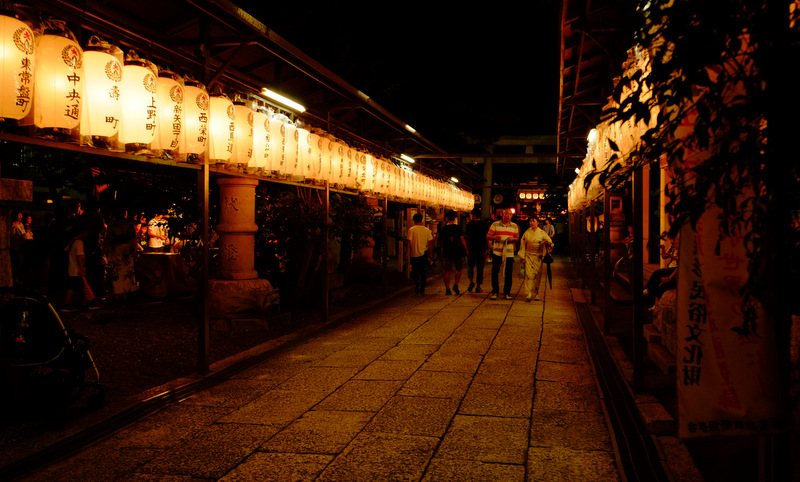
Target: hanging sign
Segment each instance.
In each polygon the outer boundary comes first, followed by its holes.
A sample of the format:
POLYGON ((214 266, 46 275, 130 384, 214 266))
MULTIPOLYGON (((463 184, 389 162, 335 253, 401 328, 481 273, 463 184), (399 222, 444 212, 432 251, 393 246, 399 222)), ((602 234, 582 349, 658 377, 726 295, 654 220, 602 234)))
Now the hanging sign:
POLYGON ((731 435, 749 435, 773 433, 779 429, 780 401, 777 354, 772 321, 761 305, 744 306, 740 291, 747 275, 747 261, 743 237, 720 238, 719 209, 710 209, 699 220, 696 231, 687 225, 680 231, 679 270, 677 298, 677 345, 676 354, 679 436, 685 438, 731 435))

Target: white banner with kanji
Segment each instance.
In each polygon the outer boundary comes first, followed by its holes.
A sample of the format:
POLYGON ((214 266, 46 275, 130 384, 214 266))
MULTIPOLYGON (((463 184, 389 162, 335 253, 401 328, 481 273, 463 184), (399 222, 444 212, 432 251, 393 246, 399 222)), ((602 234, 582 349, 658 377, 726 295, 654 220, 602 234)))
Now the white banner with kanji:
POLYGON ((777 354, 772 323, 760 304, 755 304, 751 316, 744 316, 741 290, 747 276, 747 262, 744 241, 741 237, 719 238, 719 209, 711 209, 704 214, 694 230, 688 225, 682 228, 680 241, 677 305, 677 347, 676 356, 679 436, 683 438, 768 433, 777 432, 780 404, 777 354))

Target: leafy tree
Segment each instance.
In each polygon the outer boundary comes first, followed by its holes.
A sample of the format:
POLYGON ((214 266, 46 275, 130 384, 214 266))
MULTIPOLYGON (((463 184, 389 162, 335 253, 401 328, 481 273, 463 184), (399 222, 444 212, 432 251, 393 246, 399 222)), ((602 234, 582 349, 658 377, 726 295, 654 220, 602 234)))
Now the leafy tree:
POLYGON ((779 96, 797 96, 791 90, 777 91, 775 53, 794 54, 783 61, 797 60, 798 33, 797 12, 790 1, 739 0, 727 2, 700 2, 684 0, 648 0, 639 3, 638 43, 650 59, 646 69, 631 69, 619 79, 614 94, 615 105, 605 111, 608 120, 650 125, 633 151, 624 154, 613 141, 608 144, 614 153, 608 165, 586 177, 587 187, 595 175, 609 189, 616 189, 645 163, 666 160, 675 175, 676 189, 671 193, 666 210, 672 221, 670 235, 674 235, 685 222, 695 223, 712 205, 721 209, 720 237, 741 236, 746 243, 749 277, 743 294, 747 305, 756 297, 769 309, 776 307, 769 292, 779 268, 770 264, 777 256, 793 284, 799 277, 800 239, 798 228, 800 165, 796 160, 796 154, 783 147, 785 112, 782 119, 774 108, 779 96), (691 117, 694 128, 686 129, 686 121, 691 117))

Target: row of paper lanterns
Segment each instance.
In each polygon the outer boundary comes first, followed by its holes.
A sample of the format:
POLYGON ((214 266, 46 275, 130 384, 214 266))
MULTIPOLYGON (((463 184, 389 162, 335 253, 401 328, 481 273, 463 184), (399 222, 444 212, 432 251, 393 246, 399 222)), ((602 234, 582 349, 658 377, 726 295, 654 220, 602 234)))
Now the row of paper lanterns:
MULTIPOLYGON (((605 189, 598 176, 594 176, 588 186, 585 186, 585 179, 591 172, 603 170, 613 158, 617 162, 628 163, 632 152, 636 149, 645 133, 657 125, 659 107, 656 105, 651 108, 648 124, 642 120, 636 121, 632 117, 625 121, 618 120, 614 121, 606 120, 598 124, 590 133, 587 146, 587 154, 580 168, 576 169, 576 178, 570 186, 568 194, 568 210, 578 210, 588 201, 600 197, 605 189), (612 151, 609 141, 613 141, 618 151, 612 151)), ((632 76, 637 70, 647 76, 651 68, 648 50, 637 46, 629 52, 627 75, 632 76)), ((638 92, 640 102, 647 103, 653 93, 645 87, 639 92, 627 87, 622 91, 621 102, 634 92, 638 92)), ((609 100, 607 107, 620 107, 615 101, 609 100)))
POLYGON ((210 95, 202 84, 162 69, 130 50, 126 56, 119 48, 94 37, 83 50, 63 22, 48 21, 36 35, 29 25, 14 17, 0 15, 0 41, 2 68, 0 75, 0 117, 17 120, 21 125, 34 125, 38 132, 67 134, 93 146, 161 155, 167 150, 172 158, 185 159, 190 156, 207 157, 211 162, 245 165, 251 170, 295 180, 325 181, 335 186, 413 202, 420 202, 467 210, 475 206, 472 194, 447 183, 432 179, 356 148, 322 131, 309 129, 283 115, 238 100, 234 102, 224 94, 210 95))

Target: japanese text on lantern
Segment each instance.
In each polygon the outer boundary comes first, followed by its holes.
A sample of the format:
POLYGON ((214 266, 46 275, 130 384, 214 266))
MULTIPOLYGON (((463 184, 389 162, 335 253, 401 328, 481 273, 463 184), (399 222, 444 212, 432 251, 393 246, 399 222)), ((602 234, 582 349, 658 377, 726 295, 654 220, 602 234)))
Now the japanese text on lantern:
POLYGON ((67 83, 72 85, 72 90, 68 91, 67 92, 65 97, 67 101, 65 108, 65 116, 76 120, 80 118, 81 96, 77 89, 78 86, 81 80, 80 76, 75 74, 67 75, 67 83))
POLYGON ((13 40, 18 49, 22 52, 23 55, 18 76, 19 81, 16 99, 16 105, 22 107, 24 112, 31 100, 32 89, 31 84, 33 77, 33 63, 30 57, 34 51, 34 37, 31 30, 23 27, 16 30, 13 35, 13 40))
POLYGON ((688 322, 686 326, 689 336, 685 337, 686 344, 684 351, 683 384, 687 386, 692 385, 699 385, 701 380, 701 364, 703 355, 704 335, 707 330, 707 316, 703 285, 700 276, 700 267, 698 259, 694 255, 691 269, 697 277, 690 288, 688 318, 688 322))

